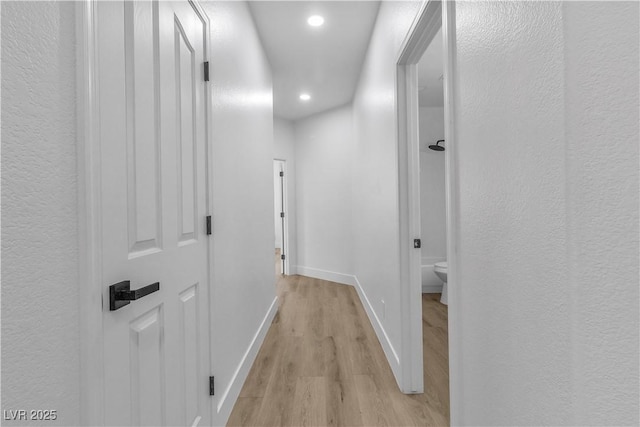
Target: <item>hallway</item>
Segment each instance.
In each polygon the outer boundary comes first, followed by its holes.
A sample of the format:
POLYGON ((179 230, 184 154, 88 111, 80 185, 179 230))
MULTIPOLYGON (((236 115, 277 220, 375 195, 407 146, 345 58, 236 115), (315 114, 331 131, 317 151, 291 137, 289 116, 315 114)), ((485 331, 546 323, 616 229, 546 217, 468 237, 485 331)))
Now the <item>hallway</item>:
POLYGON ((2 1, 1 6, 2 74, 1 385, 3 425, 27 425, 28 409, 60 426, 161 425, 520 425, 640 425, 640 1, 222 1, 2 1), (445 195, 422 200, 450 218, 446 235, 449 307, 441 307, 432 294, 423 296, 422 331, 417 267, 430 274, 443 253, 420 253, 444 234, 437 220, 409 221, 421 190, 442 182, 442 175, 409 185, 421 150, 443 139, 445 195), (286 162, 285 198, 284 277, 274 278, 274 160, 286 162), (437 85, 444 87, 437 126, 419 128, 420 117, 406 112, 437 85), (441 30, 443 70, 420 82, 417 46, 432 42, 441 30), (423 378, 425 393, 405 396, 399 390, 420 390, 423 378), (423 339, 425 366, 418 355, 423 339))
POLYGON ((438 302, 437 295, 423 294, 423 330, 425 362, 425 394, 405 395, 400 392, 354 287, 302 276, 282 276, 277 285, 280 308, 249 374, 228 422, 229 426, 263 426, 342 425, 365 426, 394 425, 410 426, 449 425, 447 337, 447 307, 438 302))

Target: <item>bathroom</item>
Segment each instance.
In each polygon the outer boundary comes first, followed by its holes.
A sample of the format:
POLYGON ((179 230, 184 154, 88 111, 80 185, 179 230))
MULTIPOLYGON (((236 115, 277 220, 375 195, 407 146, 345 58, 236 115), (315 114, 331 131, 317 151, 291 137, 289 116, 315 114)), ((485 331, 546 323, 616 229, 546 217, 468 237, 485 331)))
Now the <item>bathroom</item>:
POLYGON ((445 173, 445 151, 446 147, 445 132, 443 77, 443 61, 442 32, 440 29, 418 63, 419 114, 420 203, 421 229, 421 277, 423 294, 442 294, 441 300, 442 304, 447 304, 446 279, 446 256, 447 251, 446 234, 447 229, 446 216, 445 173))
POLYGON ((418 85, 418 110, 420 213, 422 313, 422 330, 424 391, 429 394, 430 400, 437 404, 445 413, 449 413, 449 363, 448 340, 447 271, 446 163, 445 117, 443 73, 443 47, 442 30, 440 29, 435 35, 417 65, 418 85))

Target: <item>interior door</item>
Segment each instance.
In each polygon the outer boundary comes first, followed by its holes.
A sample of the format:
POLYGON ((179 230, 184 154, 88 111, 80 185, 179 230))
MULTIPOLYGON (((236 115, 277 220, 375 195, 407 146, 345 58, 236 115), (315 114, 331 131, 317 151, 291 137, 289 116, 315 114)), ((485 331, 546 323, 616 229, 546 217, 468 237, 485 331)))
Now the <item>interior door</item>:
POLYGON ((278 273, 282 275, 288 274, 285 268, 286 251, 287 247, 286 248, 285 218, 287 214, 285 210, 285 196, 284 165, 284 161, 280 160, 274 160, 274 190, 275 198, 274 202, 277 245, 280 250, 279 255, 280 256, 278 273))
POLYGON ((204 68, 205 54, 205 21, 189 1, 119 1, 97 2, 98 83, 99 87, 103 250, 102 271, 104 289, 103 304, 104 365, 105 372, 104 413, 106 425, 206 425, 210 423, 211 409, 208 380, 210 373, 209 344, 209 303, 208 238, 205 225, 208 206, 204 68), (110 285, 130 280, 130 289, 139 293, 116 290, 118 299, 140 297, 135 300, 118 302, 115 311, 110 305, 110 285))

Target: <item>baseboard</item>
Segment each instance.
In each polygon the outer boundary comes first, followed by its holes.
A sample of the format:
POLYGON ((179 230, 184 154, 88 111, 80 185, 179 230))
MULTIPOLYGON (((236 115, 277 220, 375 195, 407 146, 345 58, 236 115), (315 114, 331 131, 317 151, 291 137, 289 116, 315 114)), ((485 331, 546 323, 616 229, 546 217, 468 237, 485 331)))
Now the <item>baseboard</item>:
POLYGON ((297 274, 305 276, 333 282, 355 286, 356 284, 356 278, 352 275, 329 271, 325 270, 302 266, 296 266, 291 270, 294 270, 297 274))
POLYGON ((438 285, 427 285, 423 284, 422 287, 422 293, 442 293, 443 286, 442 284, 438 285))
POLYGON ((358 295, 372 325, 394 375, 399 387, 402 389, 401 382, 402 377, 401 372, 400 359, 383 326, 371 304, 358 279, 354 275, 355 285, 358 295))
POLYGON ((226 390, 222 394, 217 406, 217 419, 214 424, 219 425, 226 425, 229 417, 243 385, 253 364, 266 335, 276 314, 278 306, 278 298, 275 297, 261 324, 257 330, 248 348, 242 358, 226 390))

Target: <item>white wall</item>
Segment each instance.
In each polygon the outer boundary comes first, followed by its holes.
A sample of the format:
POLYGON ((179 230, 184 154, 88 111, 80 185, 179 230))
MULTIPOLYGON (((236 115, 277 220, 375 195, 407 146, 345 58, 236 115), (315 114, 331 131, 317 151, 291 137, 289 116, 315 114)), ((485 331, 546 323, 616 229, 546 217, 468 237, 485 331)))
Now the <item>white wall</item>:
MULTIPOLYGON (((354 100, 354 116, 355 144, 353 174, 353 216, 354 272, 374 315, 374 325, 386 351, 400 355, 400 309, 399 232, 397 143, 395 98, 396 84, 396 63, 400 48, 421 2, 382 2, 354 100), (376 325, 375 315, 381 323, 376 325)), ((395 356, 391 355, 390 362, 395 374, 399 375, 399 365, 395 356)))
POLYGON ((571 360, 574 396, 574 424, 640 425, 639 347, 640 277, 639 264, 639 189, 640 107, 639 6, 637 2, 583 2, 577 3, 563 2, 565 44, 564 53, 567 184, 567 236, 569 244, 569 291, 571 296, 572 344, 571 360))
POLYGON ((638 8, 638 3, 462 2, 457 4, 457 122, 459 163, 460 227, 458 278, 461 357, 461 425, 638 425, 638 8))
POLYGON ((73 2, 2 2, 2 286, 2 409, 57 409, 57 420, 42 422, 48 425, 78 425, 80 412, 78 264, 75 84, 75 15, 73 2))
POLYGON ((213 174, 214 196, 213 235, 214 264, 212 269, 215 286, 215 304, 212 310, 215 340, 213 369, 216 377, 217 398, 215 402, 220 412, 216 425, 225 424, 252 361, 247 359, 249 366, 243 366, 238 377, 234 376, 275 297, 274 259, 273 182, 273 122, 271 73, 246 2, 231 2, 222 1, 202 3, 211 21, 212 36, 211 81, 213 105, 212 144, 214 160, 213 174))
MULTIPOLYGON (((288 218, 288 248, 286 248, 286 253, 290 268, 296 265, 297 255, 297 239, 296 224, 297 220, 296 211, 296 173, 295 150, 295 138, 293 122, 276 116, 274 116, 274 158, 285 160, 286 168, 286 193, 287 199, 286 214, 288 218)), ((290 271, 289 273, 293 274, 296 272, 290 271)))
MULTIPOLYGON (((420 107, 419 112, 420 175, 420 190, 422 258, 437 259, 442 260, 446 259, 446 210, 445 187, 445 152, 432 151, 428 146, 435 144, 437 140, 444 139, 444 107, 420 107)), ((445 142, 439 145, 446 146, 445 142)))
POLYGON ((464 398, 462 422, 472 424, 566 424, 570 421, 571 341, 570 295, 567 291, 565 216, 566 180, 563 150, 564 129, 563 112, 564 96, 562 14, 560 3, 522 3, 517 4, 487 3, 474 5, 458 4, 458 50, 459 94, 458 137, 460 204, 459 282, 462 358, 464 398))
POLYGON ((351 175, 353 139, 352 124, 352 109, 350 105, 335 109, 295 122, 296 194, 297 236, 297 262, 296 271, 300 274, 346 283, 353 283, 352 207, 351 175))

